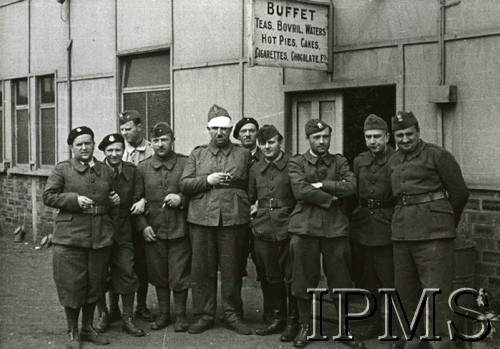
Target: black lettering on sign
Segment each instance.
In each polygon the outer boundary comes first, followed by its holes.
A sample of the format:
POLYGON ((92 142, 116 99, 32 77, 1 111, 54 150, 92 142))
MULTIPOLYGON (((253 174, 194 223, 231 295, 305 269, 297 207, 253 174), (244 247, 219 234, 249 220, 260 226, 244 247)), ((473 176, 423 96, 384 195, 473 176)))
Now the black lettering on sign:
POLYGON ((286 17, 299 18, 305 20, 309 20, 314 21, 314 16, 315 10, 308 9, 291 6, 286 6, 274 4, 273 2, 269 1, 267 4, 267 13, 270 15, 276 15, 282 17, 286 17))

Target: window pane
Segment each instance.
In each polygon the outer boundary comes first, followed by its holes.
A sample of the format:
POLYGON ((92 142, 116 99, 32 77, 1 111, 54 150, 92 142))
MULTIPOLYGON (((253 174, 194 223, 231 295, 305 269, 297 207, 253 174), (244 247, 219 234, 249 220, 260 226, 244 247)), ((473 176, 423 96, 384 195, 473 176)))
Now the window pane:
POLYGON ((55 101, 54 76, 47 76, 45 77, 41 77, 39 81, 40 81, 40 100, 42 104, 50 103, 54 103, 55 101))
POLYGON ((4 143, 3 134, 3 113, 1 109, 0 112, 0 162, 4 161, 3 160, 3 141, 4 143))
POLYGON ((165 91, 155 91, 147 93, 148 103, 148 118, 147 116, 148 124, 147 126, 150 130, 158 121, 163 121, 171 124, 170 111, 170 90, 165 91))
POLYGON ((17 118, 16 123, 16 135, 17 133, 16 141, 17 163, 22 164, 29 164, 29 131, 28 114, 28 110, 18 110, 16 113, 17 118))
POLYGON ((127 57, 125 60, 125 66, 124 87, 138 87, 164 85, 170 84, 170 63, 169 54, 165 52, 159 53, 138 55, 127 57))
POLYGON ((27 105, 28 103, 28 90, 27 79, 20 79, 22 80, 18 80, 15 82, 16 94, 16 105, 27 105))
POLYGON ((53 108, 41 109, 41 165, 50 165, 55 164, 55 109, 53 108))
MULTIPOLYGON (((141 92, 139 93, 127 93, 123 95, 124 101, 124 110, 134 110, 138 111, 144 125, 145 127, 146 117, 146 92, 141 92)), ((144 135, 147 137, 147 134, 144 135)))

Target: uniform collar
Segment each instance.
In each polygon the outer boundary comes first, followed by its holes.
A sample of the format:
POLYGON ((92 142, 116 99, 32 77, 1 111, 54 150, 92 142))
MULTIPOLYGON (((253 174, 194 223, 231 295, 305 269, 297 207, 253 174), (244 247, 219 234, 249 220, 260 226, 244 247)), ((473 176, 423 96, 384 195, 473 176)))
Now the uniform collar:
POLYGON ((270 162, 264 159, 263 161, 259 162, 261 165, 260 172, 263 173, 272 165, 270 164, 274 164, 279 171, 282 171, 286 166, 288 162, 289 156, 285 153, 282 151, 278 160, 270 162))
POLYGON ((317 165, 316 164, 320 158, 323 159, 323 160, 327 166, 330 166, 333 157, 330 153, 326 153, 324 156, 320 157, 316 155, 313 155, 312 151, 309 149, 304 155, 304 156, 307 161, 313 165, 317 165))
POLYGON ((173 151, 171 151, 166 158, 163 159, 157 156, 156 153, 152 156, 151 161, 151 166, 157 170, 158 169, 163 166, 169 170, 172 170, 176 163, 177 157, 176 153, 173 151))
POLYGON ((134 152, 135 151, 143 152, 145 151, 148 144, 148 142, 143 138, 141 143, 137 147, 133 147, 132 145, 127 142, 125 142, 125 147, 127 152, 130 153, 134 152))
POLYGON ((258 146, 257 149, 254 154, 253 152, 252 154, 252 158, 257 162, 264 160, 265 157, 263 152, 262 151, 258 146))
POLYGON ((376 162, 379 166, 383 166, 395 152, 391 145, 387 145, 387 147, 386 151, 383 155, 378 157, 374 155, 370 150, 366 151, 368 152, 362 153, 362 159, 361 157, 360 165, 368 166, 376 162))
POLYGON ((97 175, 100 175, 100 171, 97 160, 94 158, 91 159, 93 160, 89 163, 83 163, 77 160, 73 157, 71 160, 71 162, 76 171, 80 173, 83 173, 88 169, 92 167, 97 175), (90 166, 91 163, 93 163, 93 166, 90 166))
POLYGON ((230 142, 224 147, 222 148, 217 147, 213 141, 210 141, 208 145, 208 148, 213 155, 217 155, 219 151, 222 151, 226 157, 229 153, 230 153, 234 145, 230 142))
MULTIPOLYGON (((120 163, 117 168, 120 175, 123 175, 128 182, 129 179, 129 173, 128 168, 124 163, 123 161, 120 161, 120 163)), ((110 169, 114 171, 114 167, 110 165, 107 159, 104 162, 110 169)))

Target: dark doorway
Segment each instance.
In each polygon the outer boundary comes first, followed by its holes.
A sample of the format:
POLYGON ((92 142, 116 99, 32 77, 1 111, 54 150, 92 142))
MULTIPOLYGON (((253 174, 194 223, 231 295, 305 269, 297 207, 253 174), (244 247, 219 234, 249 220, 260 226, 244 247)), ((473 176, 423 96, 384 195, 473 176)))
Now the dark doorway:
MULTIPOLYGON (((390 85, 388 86, 381 86, 347 89, 343 91, 344 101, 344 113, 343 117, 344 131, 343 151, 351 166, 355 157, 360 153, 367 150, 364 139, 364 134, 363 130, 366 117, 371 114, 375 114, 385 120, 388 124, 390 130, 391 118, 396 112, 396 85, 390 85)), ((394 147, 394 142, 391 136, 390 144, 394 147)))

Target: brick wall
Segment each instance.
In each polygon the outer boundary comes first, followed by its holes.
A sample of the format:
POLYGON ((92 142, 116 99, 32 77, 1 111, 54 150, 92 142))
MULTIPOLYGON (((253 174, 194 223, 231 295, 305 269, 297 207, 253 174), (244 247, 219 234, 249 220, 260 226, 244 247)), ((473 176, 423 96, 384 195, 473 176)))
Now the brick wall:
POLYGON ((476 246, 475 277, 475 288, 485 288, 492 299, 497 303, 500 298, 500 192, 494 191, 471 190, 471 196, 464 212, 459 229, 460 236, 471 240, 475 242, 476 246))
POLYGON ((25 241, 32 241, 39 240, 45 235, 51 233, 54 220, 54 210, 45 206, 42 199, 42 195, 45 185, 47 177, 39 177, 19 175, 8 175, 3 172, 0 176, 0 234, 11 234, 17 226, 23 225, 26 233, 25 241), (35 214, 33 214, 33 208, 35 208, 35 214), (35 194, 33 199, 32 193, 35 194))

